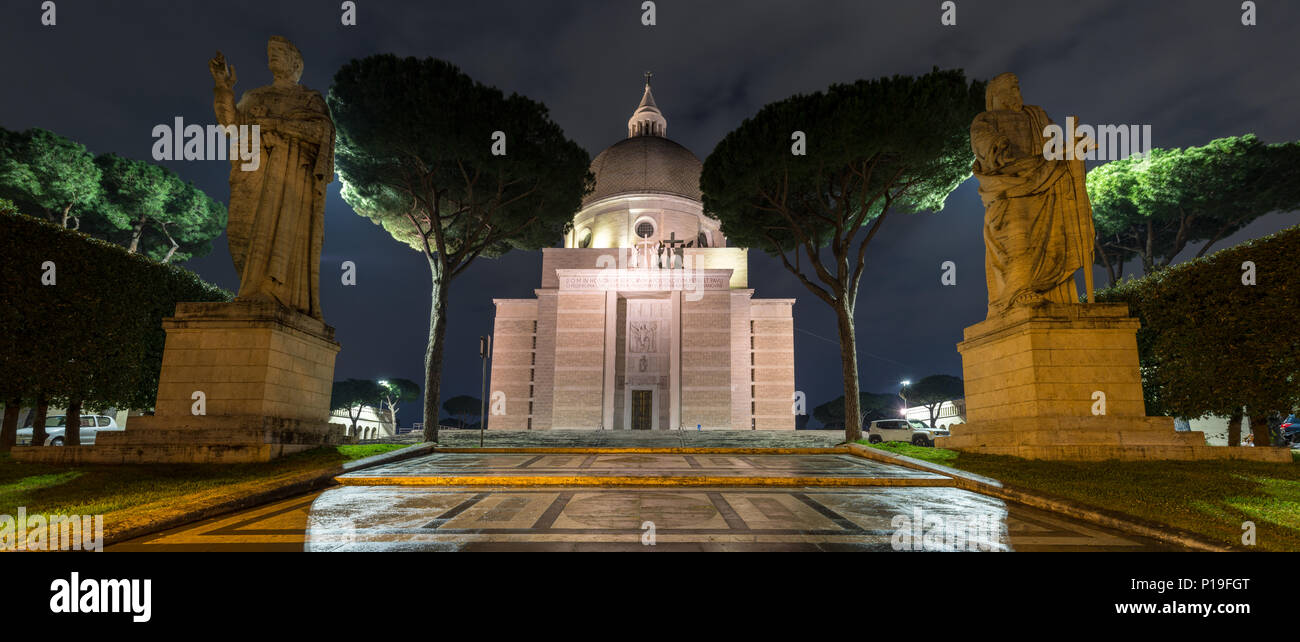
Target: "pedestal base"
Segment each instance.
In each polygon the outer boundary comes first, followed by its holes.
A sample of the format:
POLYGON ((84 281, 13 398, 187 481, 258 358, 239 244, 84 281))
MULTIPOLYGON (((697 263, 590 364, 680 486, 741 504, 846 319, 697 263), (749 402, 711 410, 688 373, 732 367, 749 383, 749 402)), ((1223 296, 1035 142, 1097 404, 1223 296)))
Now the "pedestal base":
POLYGON ((131 418, 125 431, 99 433, 93 447, 31 447, 14 449, 15 460, 73 463, 235 463, 258 462, 344 440, 344 426, 329 423, 329 406, 335 357, 340 348, 333 338, 333 329, 320 321, 272 303, 239 301, 228 303, 183 303, 162 323, 167 335, 160 376, 155 415, 131 418))
POLYGON ((962 353, 968 423, 951 426, 952 436, 936 438, 936 446, 972 452, 1054 460, 1215 459, 1224 458, 1290 462, 1288 449, 1262 448, 1227 448, 1206 446, 1202 432, 1175 432, 1172 418, 1145 416, 1136 340, 1139 320, 1129 317, 1125 304, 1051 305, 1033 309, 1018 309, 967 328, 958 349, 962 353))
POLYGON ((230 303, 179 303, 174 316, 163 320, 167 335, 156 405, 156 417, 193 417, 196 392, 203 394, 206 415, 272 417, 327 422, 335 356, 341 347, 334 340, 334 330, 320 321, 271 303, 237 301, 230 303))

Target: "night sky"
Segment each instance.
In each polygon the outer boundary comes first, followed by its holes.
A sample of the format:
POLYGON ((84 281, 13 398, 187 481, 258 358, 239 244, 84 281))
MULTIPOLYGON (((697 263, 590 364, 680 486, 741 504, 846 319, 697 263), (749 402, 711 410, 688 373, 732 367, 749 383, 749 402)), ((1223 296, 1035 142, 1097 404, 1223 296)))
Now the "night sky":
MULTIPOLYGON (((206 62, 219 49, 238 70, 237 94, 270 83, 265 44, 270 35, 288 36, 305 55, 304 86, 326 93, 335 70, 351 59, 380 53, 449 59, 476 80, 546 103, 554 120, 593 155, 626 136, 626 121, 640 98, 644 70, 654 70, 654 93, 668 120, 668 135, 704 159, 723 135, 768 102, 858 79, 959 67, 978 79, 1011 70, 1019 75, 1026 103, 1042 105, 1058 123, 1071 113, 1086 123, 1150 124, 1156 147, 1182 147, 1252 132, 1268 143, 1300 138, 1296 35, 1300 33, 1300 3, 1259 0, 1258 26, 1242 27, 1240 1, 1028 1, 1002 2, 958 0, 957 27, 940 26, 940 1, 766 2, 658 1, 656 27, 641 26, 641 0, 586 2, 406 2, 357 0, 358 26, 341 26, 339 2, 124 2, 57 0, 57 26, 41 26, 39 0, 4 0, 0 12, 0 126, 13 130, 43 127, 85 144, 92 150, 149 160, 154 126, 181 117, 188 123, 213 124, 212 85, 206 62)), ((962 372, 956 344, 963 329, 986 315, 980 206, 973 178, 954 191, 942 212, 891 217, 874 240, 858 301, 857 324, 863 391, 894 392, 900 379, 962 372), (955 288, 940 285, 940 263, 951 260, 959 266, 955 288)), ((325 316, 342 344, 334 378, 406 377, 421 383, 429 310, 429 273, 425 259, 349 209, 333 182, 327 203, 321 291, 325 316), (343 260, 357 263, 358 285, 344 288, 337 277, 343 260)), ((492 332, 493 298, 531 297, 540 280, 541 252, 515 252, 497 260, 480 260, 453 284, 442 397, 481 393, 476 336, 492 332)), ((750 283, 759 298, 795 297, 796 388, 806 392, 811 407, 842 393, 834 315, 775 261, 754 250, 750 255, 750 283)), ((165 163, 218 200, 228 202, 227 163, 221 160, 165 163)), ((238 284, 223 234, 210 255, 186 263, 206 279, 233 290, 238 284)), ((1297 222, 1296 212, 1266 216, 1216 248, 1267 234, 1297 222)), ((406 405, 402 423, 420 420, 417 404, 406 405)))

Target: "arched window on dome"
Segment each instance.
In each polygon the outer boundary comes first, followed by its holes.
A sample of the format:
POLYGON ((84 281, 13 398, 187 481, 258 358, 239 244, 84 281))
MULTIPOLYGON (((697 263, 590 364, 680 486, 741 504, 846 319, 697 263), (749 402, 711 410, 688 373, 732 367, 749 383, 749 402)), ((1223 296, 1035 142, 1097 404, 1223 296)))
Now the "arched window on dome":
POLYGON ((655 224, 649 219, 641 219, 635 226, 635 232, 638 237, 644 239, 648 239, 655 235, 655 224))
POLYGON ((591 248, 592 234, 590 228, 584 228, 578 231, 576 239, 576 247, 581 248, 591 248))
POLYGON ((704 248, 709 247, 709 241, 706 232, 702 231, 698 234, 697 243, 697 247, 704 248))

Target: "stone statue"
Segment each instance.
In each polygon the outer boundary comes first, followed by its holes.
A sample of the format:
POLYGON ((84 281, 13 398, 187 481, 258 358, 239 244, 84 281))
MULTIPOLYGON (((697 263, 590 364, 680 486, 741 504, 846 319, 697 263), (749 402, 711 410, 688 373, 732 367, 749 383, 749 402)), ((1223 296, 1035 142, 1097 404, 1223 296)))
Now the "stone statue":
POLYGON ((260 135, 259 159, 252 171, 244 171, 234 154, 230 176, 231 195, 227 233, 232 256, 241 281, 236 300, 271 301, 321 320, 318 282, 323 235, 325 185, 333 179, 334 124, 322 95, 299 85, 304 62, 297 48, 284 37, 274 36, 268 42, 269 67, 274 79, 272 84, 246 91, 236 105, 234 98, 235 70, 219 51, 208 65, 214 80, 214 112, 222 126, 256 126, 260 135))
POLYGON ((1092 301, 1091 269, 1094 241, 1094 228, 1084 180, 1083 160, 1048 159, 1043 151, 1049 135, 1044 130, 1052 122, 1040 106, 1024 105, 1016 75, 1006 72, 990 80, 986 92, 986 111, 977 116, 970 127, 971 144, 976 158, 972 170, 979 183, 979 193, 986 209, 983 232, 986 249, 986 276, 990 318, 1014 307, 1037 307, 1048 303, 1071 304, 1079 302, 1073 274, 1084 267, 1088 299, 1092 301))

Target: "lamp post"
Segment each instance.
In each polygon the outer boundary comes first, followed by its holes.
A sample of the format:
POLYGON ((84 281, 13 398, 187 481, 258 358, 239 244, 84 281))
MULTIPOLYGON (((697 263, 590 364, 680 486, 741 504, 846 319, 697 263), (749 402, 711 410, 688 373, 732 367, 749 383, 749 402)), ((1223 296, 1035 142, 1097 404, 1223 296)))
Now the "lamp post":
POLYGON ((905 420, 908 404, 906 396, 907 387, 911 384, 910 380, 902 380, 900 383, 900 389, 898 394, 903 402, 903 407, 900 413, 905 420))
MULTIPOLYGON (((385 390, 387 394, 385 400, 388 406, 390 413, 390 417, 394 417, 394 410, 393 408, 394 404, 392 396, 393 392, 388 380, 379 380, 378 382, 385 390)), ((394 432, 394 437, 396 437, 396 425, 394 420, 393 430, 394 432)), ((380 416, 380 420, 382 421, 382 416, 380 416)))
POLYGON ((487 363, 489 358, 491 346, 491 335, 480 336, 480 353, 482 364, 482 389, 481 406, 480 429, 480 447, 484 446, 484 434, 486 419, 487 379, 487 363))

